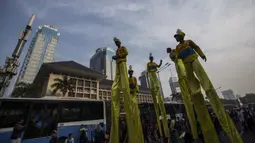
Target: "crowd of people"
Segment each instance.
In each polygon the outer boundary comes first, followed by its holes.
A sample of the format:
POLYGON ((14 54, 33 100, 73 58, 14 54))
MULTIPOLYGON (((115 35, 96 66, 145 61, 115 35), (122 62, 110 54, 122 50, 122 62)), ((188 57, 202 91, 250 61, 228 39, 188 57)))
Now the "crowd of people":
MULTIPOLYGON (((243 135, 248 132, 253 133, 255 134, 255 112, 253 109, 247 108, 236 108, 234 109, 226 110, 226 111, 232 119, 236 127, 241 135, 243 135)), ((194 141, 192 135, 190 126, 187 118, 184 114, 183 118, 176 117, 172 117, 172 118, 168 120, 168 125, 170 130, 171 136, 171 143, 193 143, 194 141)), ((159 143, 163 142, 167 142, 167 139, 163 137, 163 140, 160 136, 157 124, 157 122, 147 117, 148 118, 142 118, 142 124, 145 143, 159 143)), ((226 135, 223 131, 219 122, 215 114, 211 110, 210 113, 216 131, 219 137, 220 143, 222 143, 229 142, 226 135)), ((126 143, 128 139, 127 134, 127 129, 125 121, 126 120, 122 120, 120 124, 120 143, 126 143)), ((198 143, 204 143, 203 139, 203 135, 200 126, 199 122, 197 120, 197 124, 199 140, 195 141, 198 143)))
MULTIPOLYGON (((233 121, 240 134, 243 135, 249 132, 255 134, 255 110, 252 108, 234 108, 226 111, 229 115, 233 121)), ((168 119, 168 126, 170 130, 171 136, 171 143, 190 143, 194 142, 191 131, 190 124, 184 112, 182 117, 171 117, 171 119, 168 119)), ((145 143, 160 143, 165 140, 167 141, 166 137, 161 138, 159 132, 157 123, 155 119, 148 115, 143 116, 145 117, 141 117, 144 139, 145 143)), ((68 143, 90 143, 87 135, 88 129, 86 125, 82 125, 80 129, 80 138, 76 140, 73 137, 71 133, 67 135, 64 139, 59 139, 56 130, 52 130, 52 136, 49 143, 61 143, 59 142, 68 143)), ((95 143, 109 143, 110 135, 110 124, 104 132, 103 128, 104 124, 99 124, 93 133, 92 142, 95 143)), ((11 143, 21 143, 20 139, 22 132, 25 127, 21 125, 23 121, 21 120, 14 126, 12 135, 11 136, 11 143)), ((212 110, 209 110, 211 117, 220 140, 220 142, 227 142, 222 138, 227 138, 221 127, 220 123, 215 115, 212 110)), ((120 130, 119 135, 120 143, 128 143, 128 138, 126 122, 125 118, 121 118, 120 121, 120 127, 119 125, 120 130)), ((198 121, 197 123, 199 139, 197 142, 203 143, 203 137, 202 132, 199 126, 200 126, 198 121)))

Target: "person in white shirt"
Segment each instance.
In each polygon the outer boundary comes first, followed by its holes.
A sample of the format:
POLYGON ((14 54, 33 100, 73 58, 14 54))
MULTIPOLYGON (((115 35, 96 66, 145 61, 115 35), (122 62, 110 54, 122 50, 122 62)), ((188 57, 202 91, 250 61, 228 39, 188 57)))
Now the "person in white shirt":
POLYGON ((65 141, 65 143, 74 143, 74 138, 73 138, 71 133, 67 135, 69 136, 68 137, 65 141))

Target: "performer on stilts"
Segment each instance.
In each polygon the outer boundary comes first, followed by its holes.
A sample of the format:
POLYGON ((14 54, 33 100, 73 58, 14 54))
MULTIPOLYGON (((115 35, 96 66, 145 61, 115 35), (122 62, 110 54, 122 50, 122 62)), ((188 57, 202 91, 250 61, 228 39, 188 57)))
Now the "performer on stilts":
POLYGON ((149 58, 150 62, 147 63, 147 71, 149 79, 151 92, 153 100, 154 107, 157 118, 157 122, 161 138, 163 137, 163 134, 160 120, 160 116, 161 116, 164 132, 165 137, 169 139, 167 140, 170 141, 170 134, 168 126, 167 118, 164 103, 162 97, 160 93, 160 88, 158 79, 156 73, 158 69, 162 64, 162 60, 160 60, 160 64, 159 65, 154 62, 154 58, 152 55, 152 53, 151 52, 149 58))
POLYGON ((205 111, 205 104, 203 96, 201 90, 201 86, 202 86, 219 121, 224 131, 228 136, 233 143, 243 143, 240 135, 237 131, 231 119, 227 113, 226 113, 225 109, 218 96, 209 78, 203 67, 200 63, 198 59, 198 54, 206 63, 206 57, 198 45, 197 45, 191 40, 184 40, 185 34, 179 28, 174 36, 176 40, 179 44, 176 47, 170 54, 171 59, 174 61, 177 59, 181 59, 184 65, 187 76, 187 80, 190 92, 191 100, 193 104, 199 120, 204 137, 206 143, 217 143, 219 142, 217 138, 216 132, 213 126, 212 121, 208 119, 208 111, 205 111), (203 123, 206 119, 208 121, 203 123), (195 77, 194 72, 196 75, 195 77))
MULTIPOLYGON (((193 105, 191 101, 188 84, 187 78, 184 65, 181 59, 179 59, 175 58, 177 59, 172 59, 175 64, 176 70, 178 76, 178 80, 181 91, 182 101, 185 107, 188 118, 190 124, 192 135, 194 140, 198 140, 197 125, 195 116, 194 111, 193 105)), ((169 53, 169 56, 172 51, 172 49, 171 48, 167 48, 167 53, 169 53)), ((204 109, 206 109, 205 103, 204 105, 204 109)), ((210 114, 205 114, 208 115, 210 114)), ((209 119, 211 118, 206 118, 209 119)))
POLYGON ((110 142, 113 143, 119 143, 119 124, 120 104, 120 96, 124 96, 124 109, 126 113, 126 118, 128 130, 128 142, 131 143, 136 143, 135 136, 137 133, 135 129, 132 117, 132 103, 130 93, 129 83, 128 78, 127 67, 126 65, 128 52, 126 48, 127 47, 121 46, 121 41, 117 38, 115 36, 114 41, 117 47, 118 47, 116 51, 116 55, 111 58, 116 61, 116 73, 114 81, 112 87, 112 112, 110 142))
POLYGON ((138 107, 137 94, 139 92, 139 88, 138 86, 136 77, 133 76, 133 72, 132 67, 130 64, 128 72, 129 76, 129 83, 131 99, 132 114, 132 118, 135 126, 135 131, 138 133, 133 137, 136 138, 136 143, 144 143, 143 132, 141 122, 140 116, 140 112, 138 107))

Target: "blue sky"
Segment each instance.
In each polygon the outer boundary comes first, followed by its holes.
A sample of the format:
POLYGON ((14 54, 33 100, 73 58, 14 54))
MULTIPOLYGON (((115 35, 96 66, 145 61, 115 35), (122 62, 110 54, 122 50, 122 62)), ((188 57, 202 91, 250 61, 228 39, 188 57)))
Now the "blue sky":
MULTIPOLYGON (((165 52, 166 47, 175 47, 177 44, 173 36, 177 28, 182 29, 187 34, 186 38, 194 40, 203 50, 207 56, 208 62, 201 61, 214 84, 216 88, 222 86, 221 90, 231 88, 237 93, 244 94, 247 92, 255 92, 255 62, 254 58, 255 52, 254 41, 255 37, 253 33, 255 22, 255 3, 251 0, 245 0, 241 1, 237 0, 177 0, 161 0, 157 1, 153 0, 142 0, 138 1, 130 0, 72 0, 2 0, 0 7, 0 26, 1 30, 0 35, 0 63, 3 64, 6 56, 11 54, 17 42, 17 37, 20 30, 25 27, 28 20, 33 12, 36 16, 32 34, 23 51, 20 61, 23 62, 24 57, 28 49, 29 44, 36 30, 39 25, 48 24, 58 27, 61 34, 55 57, 57 61, 73 60, 89 67, 89 59, 98 47, 110 46, 116 49, 112 39, 116 36, 121 39, 123 44, 129 49, 128 64, 132 64, 135 71, 135 75, 139 76, 144 69, 148 60, 149 52, 152 52, 157 63, 161 59, 165 62, 170 62, 168 56, 165 52)), ((165 70, 160 73, 163 85, 165 95, 170 95, 170 88, 168 82, 170 74, 170 70, 165 70)), ((170 68, 175 71, 174 65, 170 68)))

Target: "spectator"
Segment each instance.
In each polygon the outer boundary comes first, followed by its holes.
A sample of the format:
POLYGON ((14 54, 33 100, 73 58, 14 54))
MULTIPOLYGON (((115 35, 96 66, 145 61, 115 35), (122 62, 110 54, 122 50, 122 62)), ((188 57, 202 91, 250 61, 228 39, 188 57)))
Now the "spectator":
POLYGON ((25 128, 26 127, 22 126, 23 120, 19 120, 17 124, 14 126, 13 131, 10 138, 11 139, 11 143, 21 143, 21 135, 25 128))
POLYGON ((105 133, 105 143, 109 143, 110 141, 110 129, 109 126, 105 133))
POLYGON ((87 133, 88 129, 85 127, 87 126, 81 125, 80 134, 80 143, 88 143, 88 138, 87 133))
POLYGON ((57 131, 55 130, 53 130, 52 133, 51 138, 49 142, 50 143, 58 143, 57 131))
POLYGON ((99 124, 97 127, 96 131, 95 129, 95 134, 94 138, 95 142, 93 143, 104 143, 104 131, 102 130, 102 126, 99 124))
POLYGON ((68 137, 65 141, 65 143, 74 143, 74 138, 73 138, 71 133, 67 135, 69 136, 68 137))

